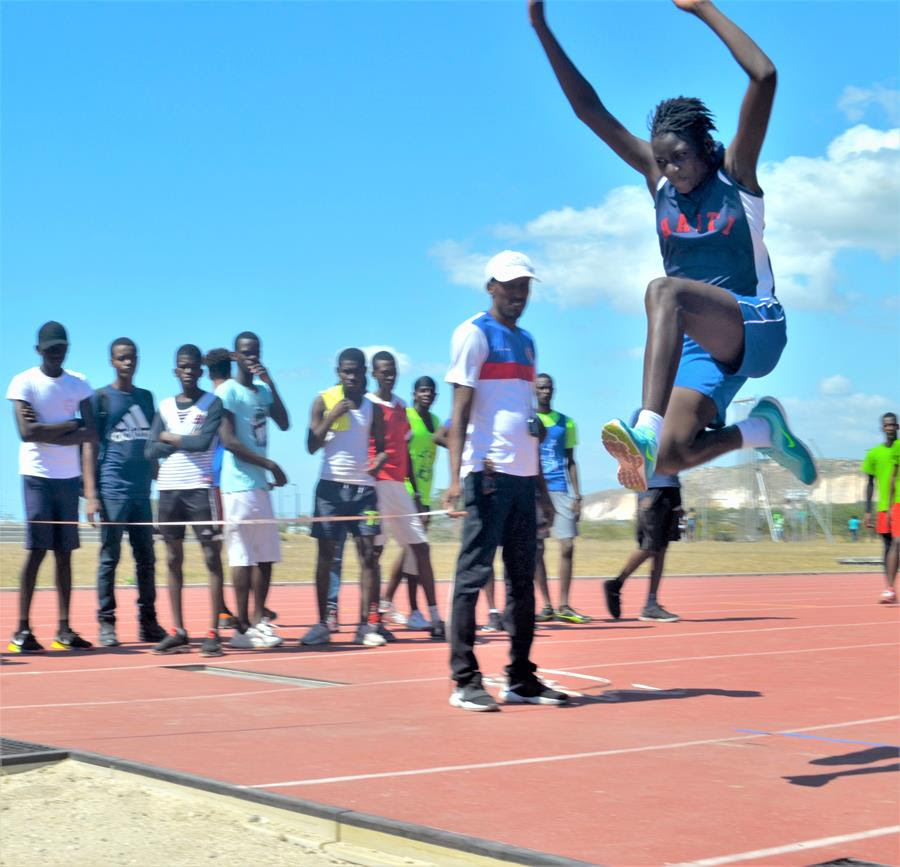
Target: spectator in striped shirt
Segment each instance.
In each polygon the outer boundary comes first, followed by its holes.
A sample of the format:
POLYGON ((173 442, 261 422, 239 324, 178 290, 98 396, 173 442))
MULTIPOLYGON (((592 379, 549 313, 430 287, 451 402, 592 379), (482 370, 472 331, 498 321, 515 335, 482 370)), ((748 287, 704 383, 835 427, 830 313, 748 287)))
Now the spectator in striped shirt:
POLYGON ((194 521, 194 531, 201 545, 209 577, 211 600, 211 628, 200 649, 203 656, 222 656, 217 626, 223 579, 221 556, 221 528, 212 486, 212 467, 222 415, 222 404, 218 397, 199 388, 197 384, 202 372, 202 354, 196 345, 186 344, 177 349, 174 374, 182 386, 181 393, 161 401, 150 431, 146 452, 148 458, 160 460, 157 482, 160 497, 158 519, 167 550, 169 596, 175 625, 171 633, 152 649, 155 654, 171 654, 189 651, 189 640, 183 617, 182 600, 185 523, 194 521))

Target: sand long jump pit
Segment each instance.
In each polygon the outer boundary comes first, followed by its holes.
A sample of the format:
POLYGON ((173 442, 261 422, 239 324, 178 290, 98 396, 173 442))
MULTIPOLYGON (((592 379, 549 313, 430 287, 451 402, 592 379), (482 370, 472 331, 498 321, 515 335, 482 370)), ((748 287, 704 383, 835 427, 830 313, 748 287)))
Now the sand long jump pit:
POLYGON ((26 863, 33 867, 96 867, 102 865, 141 867, 198 867, 202 865, 264 863, 269 867, 324 867, 328 865, 364 865, 368 867, 435 867, 519 863, 572 864, 568 860, 526 850, 506 851, 504 846, 448 834, 419 826, 397 827, 387 820, 277 796, 248 794, 236 787, 95 755, 49 750, 43 755, 5 756, 0 771, 0 866, 5 867, 26 863), (489 852, 465 850, 485 845, 499 847, 494 858, 489 852))

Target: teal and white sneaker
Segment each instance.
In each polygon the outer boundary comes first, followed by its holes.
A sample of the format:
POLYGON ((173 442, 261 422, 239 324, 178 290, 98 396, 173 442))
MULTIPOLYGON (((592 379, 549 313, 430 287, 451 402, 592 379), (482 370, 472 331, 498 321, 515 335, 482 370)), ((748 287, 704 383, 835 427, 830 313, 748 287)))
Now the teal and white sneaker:
POLYGON ((655 434, 649 427, 631 427, 620 419, 613 419, 605 424, 602 430, 602 441, 605 448, 619 462, 618 479, 621 485, 629 489, 642 492, 647 490, 647 483, 654 473, 659 447, 655 434))
POLYGON ((787 469, 803 483, 807 485, 813 485, 817 479, 817 470, 812 454, 806 445, 790 431, 784 409, 776 399, 767 396, 762 398, 750 412, 748 416, 762 418, 767 421, 771 429, 772 447, 758 449, 761 453, 766 455, 787 469))

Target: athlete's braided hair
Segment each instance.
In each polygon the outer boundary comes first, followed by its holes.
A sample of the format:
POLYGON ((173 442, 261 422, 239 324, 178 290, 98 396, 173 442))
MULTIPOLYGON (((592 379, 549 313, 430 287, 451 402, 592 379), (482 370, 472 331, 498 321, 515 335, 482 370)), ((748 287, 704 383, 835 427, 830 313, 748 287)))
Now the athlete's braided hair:
POLYGON ((680 97, 664 100, 658 104, 648 120, 651 138, 671 133, 688 142, 704 160, 711 164, 715 161, 715 145, 710 132, 716 129, 713 115, 700 99, 680 96, 680 97))

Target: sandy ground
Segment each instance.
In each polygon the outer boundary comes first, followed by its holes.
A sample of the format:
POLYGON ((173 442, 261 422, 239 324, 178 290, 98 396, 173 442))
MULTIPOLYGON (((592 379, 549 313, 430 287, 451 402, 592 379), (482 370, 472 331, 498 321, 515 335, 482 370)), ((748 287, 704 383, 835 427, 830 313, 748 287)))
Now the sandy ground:
POLYGON ((27 771, 0 775, 0 864, 36 867, 98 867, 102 865, 145 867, 197 867, 214 864, 242 865, 258 862, 270 867, 341 865, 361 862, 342 860, 316 848, 323 841, 301 836, 291 822, 252 804, 220 797, 70 760, 27 771))

